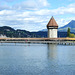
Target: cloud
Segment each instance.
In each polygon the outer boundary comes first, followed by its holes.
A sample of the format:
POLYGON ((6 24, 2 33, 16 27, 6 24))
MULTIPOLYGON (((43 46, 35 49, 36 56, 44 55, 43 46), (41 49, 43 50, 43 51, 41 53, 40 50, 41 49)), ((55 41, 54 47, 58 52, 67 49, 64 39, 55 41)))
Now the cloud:
POLYGON ((67 24, 72 20, 75 20, 75 16, 71 17, 69 17, 58 19, 57 18, 57 22, 59 26, 60 27, 61 27, 67 24))
POLYGON ((12 10, 3 10, 1 11, 0 12, 0 26, 10 26, 17 29, 22 29, 32 31, 36 31, 41 30, 42 27, 46 28, 45 27, 47 26, 44 27, 46 19, 45 21, 46 18, 43 16, 32 15, 34 16, 31 15, 34 14, 33 11, 22 11, 24 12, 15 10, 14 11, 12 10))
POLYGON ((58 15, 71 14, 75 14, 75 3, 73 4, 71 4, 66 7, 60 7, 56 9, 48 10, 50 9, 44 9, 36 11, 35 10, 35 14, 40 15, 58 15))
POLYGON ((72 20, 75 20, 75 16, 69 18, 69 17, 66 18, 65 16, 65 18, 60 16, 64 15, 63 16, 70 14, 73 15, 75 15, 75 5, 74 3, 69 5, 65 7, 60 7, 56 9, 52 9, 42 8, 48 6, 47 0, 37 0, 39 1, 35 0, 35 1, 33 0, 32 3, 27 6, 26 3, 27 5, 30 0, 27 0, 27 3, 25 0, 24 4, 22 3, 19 4, 13 7, 6 6, 8 7, 6 8, 2 8, 1 6, 2 10, 0 12, 0 26, 6 26, 4 25, 9 26, 10 26, 16 29, 22 29, 30 31, 38 31, 44 29, 45 29, 47 24, 50 19, 51 16, 53 15, 55 18, 59 26, 62 26, 66 24, 72 20), (40 2, 41 6, 38 7, 39 4, 37 3, 40 2), (28 10, 23 10, 23 9, 27 9, 28 10))
POLYGON ((26 0, 19 2, 21 1, 15 0, 3 0, 0 5, 0 10, 8 9, 13 10, 11 9, 16 10, 35 10, 47 7, 50 5, 47 0, 26 0), (12 1, 12 5, 10 5, 11 3, 12 1), (17 2, 16 4, 14 3, 17 2), (9 3, 10 3, 10 4, 9 5, 9 3))
POLYGON ((27 10, 35 10, 45 7, 46 7, 50 4, 46 1, 48 0, 28 0, 24 1, 15 5, 14 6, 15 9, 22 10, 26 9, 27 10))

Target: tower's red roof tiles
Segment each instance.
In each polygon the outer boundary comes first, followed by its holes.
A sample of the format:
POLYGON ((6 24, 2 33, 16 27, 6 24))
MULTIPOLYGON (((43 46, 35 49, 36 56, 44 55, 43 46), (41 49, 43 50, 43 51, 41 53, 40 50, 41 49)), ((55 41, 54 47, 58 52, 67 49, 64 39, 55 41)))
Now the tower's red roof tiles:
POLYGON ((51 26, 56 27, 57 26, 58 28, 58 25, 53 17, 53 15, 47 25, 47 28, 49 26, 53 27, 51 26))

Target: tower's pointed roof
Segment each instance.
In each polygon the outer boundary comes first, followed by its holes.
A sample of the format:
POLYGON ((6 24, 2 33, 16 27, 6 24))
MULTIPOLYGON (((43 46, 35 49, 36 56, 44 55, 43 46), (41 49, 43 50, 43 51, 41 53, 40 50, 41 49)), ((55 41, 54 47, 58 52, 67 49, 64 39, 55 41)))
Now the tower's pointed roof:
POLYGON ((51 26, 55 27, 53 26, 57 27, 56 26, 58 27, 58 25, 53 17, 53 15, 47 25, 47 28, 49 26, 53 27, 51 26))

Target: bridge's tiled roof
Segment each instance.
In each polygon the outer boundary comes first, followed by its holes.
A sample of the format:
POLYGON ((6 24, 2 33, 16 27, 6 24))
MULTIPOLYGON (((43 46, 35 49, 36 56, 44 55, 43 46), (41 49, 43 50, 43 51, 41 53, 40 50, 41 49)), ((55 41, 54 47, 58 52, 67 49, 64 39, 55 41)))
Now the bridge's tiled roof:
POLYGON ((58 27, 58 25, 53 17, 52 15, 52 17, 49 22, 48 21, 47 27, 50 26, 52 27, 53 25, 53 27, 56 26, 58 27))

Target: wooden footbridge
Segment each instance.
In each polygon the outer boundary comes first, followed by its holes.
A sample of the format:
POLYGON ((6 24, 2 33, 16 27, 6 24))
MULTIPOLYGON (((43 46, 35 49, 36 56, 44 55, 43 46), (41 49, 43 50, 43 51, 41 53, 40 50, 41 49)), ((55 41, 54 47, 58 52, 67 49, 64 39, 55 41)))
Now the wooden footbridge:
POLYGON ((75 38, 0 38, 0 43, 32 43, 45 44, 50 44, 48 43, 53 44, 67 45, 75 45, 75 38))

